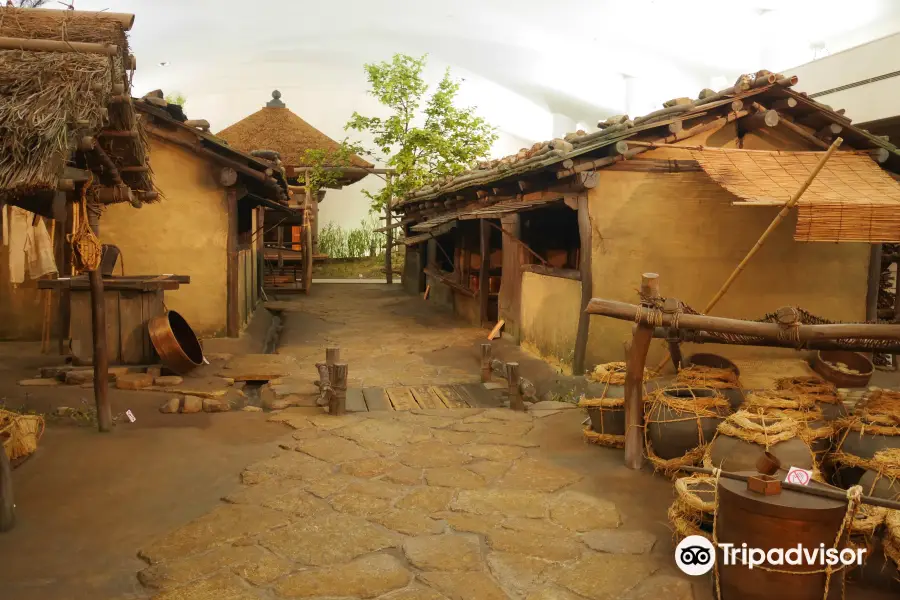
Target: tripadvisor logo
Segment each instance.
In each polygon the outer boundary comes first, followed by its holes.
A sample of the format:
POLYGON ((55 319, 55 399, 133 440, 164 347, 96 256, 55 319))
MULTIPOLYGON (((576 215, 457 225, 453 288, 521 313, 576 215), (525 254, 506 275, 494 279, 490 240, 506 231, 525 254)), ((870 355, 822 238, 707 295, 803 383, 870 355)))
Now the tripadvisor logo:
MULTIPOLYGON (((738 546, 731 543, 717 543, 723 566, 743 565, 750 569, 757 567, 781 567, 785 565, 795 566, 826 567, 862 565, 866 549, 862 548, 826 548, 824 544, 809 549, 799 545, 789 548, 774 548, 767 550, 756 548, 749 548, 745 543, 738 546)), ((685 538, 676 546, 675 555, 676 564, 685 574, 695 576, 703 575, 712 570, 716 560, 716 548, 711 541, 702 536, 694 535, 685 538)))

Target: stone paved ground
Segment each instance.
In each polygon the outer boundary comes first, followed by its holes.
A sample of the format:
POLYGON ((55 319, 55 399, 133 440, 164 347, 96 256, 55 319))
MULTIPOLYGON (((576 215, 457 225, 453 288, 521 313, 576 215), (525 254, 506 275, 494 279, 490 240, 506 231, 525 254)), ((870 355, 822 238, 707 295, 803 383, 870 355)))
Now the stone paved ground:
POLYGON ((250 466, 241 475, 243 485, 208 514, 143 547, 138 555, 149 564, 137 576, 161 600, 240 600, 288 598, 376 598, 380 600, 638 600, 642 599, 691 600, 691 582, 672 574, 670 555, 650 552, 658 540, 648 531, 620 528, 620 514, 613 503, 579 489, 583 475, 551 460, 535 440, 536 429, 545 425, 539 410, 527 415, 503 409, 473 409, 364 413, 336 418, 310 409, 293 408, 273 417, 291 427, 275 456, 250 466))

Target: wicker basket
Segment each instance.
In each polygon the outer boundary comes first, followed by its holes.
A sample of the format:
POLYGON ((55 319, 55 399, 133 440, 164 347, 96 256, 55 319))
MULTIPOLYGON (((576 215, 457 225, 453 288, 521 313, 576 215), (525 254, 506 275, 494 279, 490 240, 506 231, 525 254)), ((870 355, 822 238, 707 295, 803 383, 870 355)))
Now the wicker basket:
POLYGON ((6 410, 0 409, 0 440, 8 457, 12 461, 32 454, 37 448, 38 442, 44 431, 45 423, 43 417, 39 415, 25 415, 6 410))

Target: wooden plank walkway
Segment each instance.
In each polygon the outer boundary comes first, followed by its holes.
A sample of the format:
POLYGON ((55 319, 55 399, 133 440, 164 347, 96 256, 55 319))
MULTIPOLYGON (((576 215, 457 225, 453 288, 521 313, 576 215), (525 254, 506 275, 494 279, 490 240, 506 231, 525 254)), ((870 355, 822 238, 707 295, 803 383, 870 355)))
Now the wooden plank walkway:
POLYGON ((502 404, 505 388, 501 390, 487 390, 481 383, 472 384, 437 386, 399 386, 386 388, 370 387, 359 389, 347 389, 347 412, 359 412, 389 410, 403 411, 422 408, 434 410, 476 407, 496 407, 502 404))

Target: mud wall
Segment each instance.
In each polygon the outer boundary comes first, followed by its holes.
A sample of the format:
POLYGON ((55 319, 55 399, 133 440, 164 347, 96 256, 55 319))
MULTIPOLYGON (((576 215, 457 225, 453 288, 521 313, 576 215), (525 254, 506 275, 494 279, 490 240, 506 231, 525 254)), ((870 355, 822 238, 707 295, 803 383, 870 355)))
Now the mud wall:
POLYGON ((182 314, 198 335, 207 336, 223 333, 225 328, 227 299, 226 274, 227 215, 225 193, 215 180, 213 167, 194 154, 167 142, 151 137, 151 158, 155 183, 164 196, 157 203, 145 204, 139 211, 128 204, 110 205, 101 218, 101 239, 103 243, 117 245, 122 251, 126 275, 167 274, 189 275, 192 282, 176 291, 167 291, 164 296, 167 307, 182 314))
POLYGON ((571 365, 573 358, 581 297, 581 282, 573 280, 524 272, 522 278, 520 332, 522 342, 533 345, 544 357, 551 357, 564 364, 571 365))

